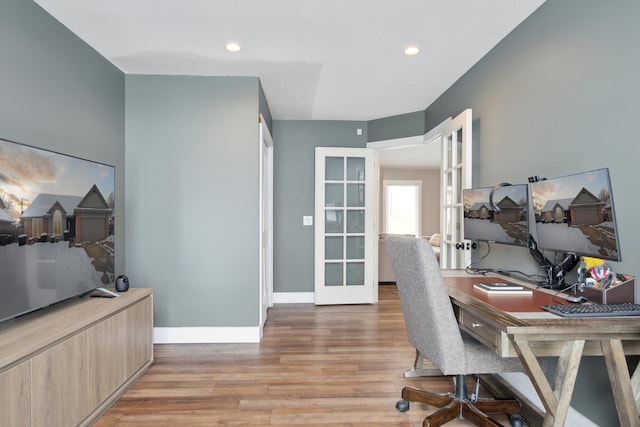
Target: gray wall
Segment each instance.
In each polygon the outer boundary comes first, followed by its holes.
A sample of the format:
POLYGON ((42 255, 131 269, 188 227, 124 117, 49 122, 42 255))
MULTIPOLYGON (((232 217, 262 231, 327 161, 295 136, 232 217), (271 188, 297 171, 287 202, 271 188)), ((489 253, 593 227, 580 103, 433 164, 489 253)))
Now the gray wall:
POLYGON ((154 288, 155 327, 205 326, 257 326, 259 313, 259 244, 259 141, 258 137, 259 89, 258 79, 251 77, 202 77, 126 75, 127 194, 128 275, 133 285, 154 288))
MULTIPOLYGON (((314 250, 313 227, 302 225, 303 215, 314 215, 314 169, 315 147, 321 146, 332 147, 348 147, 365 148, 367 139, 366 122, 352 121, 288 121, 274 120, 273 132, 274 142, 274 292, 313 292, 314 280, 314 250), (361 136, 356 135, 356 128, 364 129, 361 136)), ((323 220, 314 217, 314 221, 323 220)))
MULTIPOLYGON (((427 128, 431 128, 447 117, 470 107, 474 115, 476 153, 474 164, 475 186, 489 186, 502 182, 523 183, 532 175, 551 177, 603 167, 610 169, 621 244, 622 263, 612 263, 614 269, 636 276, 640 276, 640 245, 640 228, 636 224, 639 205, 637 172, 640 153, 636 123, 639 110, 640 88, 638 73, 640 66, 639 31, 640 3, 636 0, 618 0, 609 2, 574 0, 549 0, 427 109, 427 128)), ((572 405, 600 425, 618 425, 602 358, 585 358, 582 363, 572 405)), ((526 251, 494 244, 485 265, 535 271, 532 260, 526 251)))
POLYGON ((124 74, 71 33, 32 1, 18 0, 0 0, 0 95, 0 137, 22 143, 116 166, 116 273, 125 271, 124 202, 125 198, 124 177, 124 144, 125 112, 124 74))
POLYGON ((429 129, 425 128, 426 115, 424 110, 414 112, 367 121, 367 141, 372 142, 421 135, 425 134, 429 129))

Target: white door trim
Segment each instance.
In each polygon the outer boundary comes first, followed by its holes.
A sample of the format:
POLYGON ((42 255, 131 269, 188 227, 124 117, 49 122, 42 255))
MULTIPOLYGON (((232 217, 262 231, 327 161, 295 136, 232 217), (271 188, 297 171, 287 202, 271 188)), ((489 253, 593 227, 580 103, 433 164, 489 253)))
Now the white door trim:
POLYGON ((259 269, 260 273, 259 288, 259 329, 260 339, 262 338, 263 328, 266 321, 268 308, 273 306, 273 140, 264 118, 260 114, 259 123, 260 179, 259 222, 259 269))

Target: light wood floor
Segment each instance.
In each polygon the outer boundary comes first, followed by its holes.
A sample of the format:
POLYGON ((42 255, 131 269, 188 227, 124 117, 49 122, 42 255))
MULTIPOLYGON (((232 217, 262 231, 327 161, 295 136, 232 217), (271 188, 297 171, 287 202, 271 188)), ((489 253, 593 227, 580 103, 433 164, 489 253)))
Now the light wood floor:
MULTIPOLYGON (((400 413, 394 408, 403 386, 410 385, 438 392, 453 391, 451 378, 404 379, 402 371, 412 365, 415 351, 407 341, 404 323, 395 285, 384 285, 379 288, 379 303, 374 305, 328 306, 314 306, 310 304, 294 304, 278 305, 269 311, 263 341, 259 344, 231 344, 155 345, 155 362, 148 373, 133 387, 96 423, 95 427, 170 426, 290 426, 294 425, 343 427, 376 426, 421 426, 423 418, 436 408, 413 403, 408 412, 400 413)), ((469 422, 455 420, 446 426, 469 426, 469 422)))

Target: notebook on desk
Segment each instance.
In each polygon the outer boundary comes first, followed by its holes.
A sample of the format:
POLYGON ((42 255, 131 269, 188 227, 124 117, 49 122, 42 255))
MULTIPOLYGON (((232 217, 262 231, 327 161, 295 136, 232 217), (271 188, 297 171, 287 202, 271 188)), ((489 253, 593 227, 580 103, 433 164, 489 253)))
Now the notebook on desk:
POLYGON ((482 282, 480 283, 476 283, 472 286, 476 289, 482 292, 492 295, 532 295, 532 290, 519 285, 511 284, 500 282, 482 282))

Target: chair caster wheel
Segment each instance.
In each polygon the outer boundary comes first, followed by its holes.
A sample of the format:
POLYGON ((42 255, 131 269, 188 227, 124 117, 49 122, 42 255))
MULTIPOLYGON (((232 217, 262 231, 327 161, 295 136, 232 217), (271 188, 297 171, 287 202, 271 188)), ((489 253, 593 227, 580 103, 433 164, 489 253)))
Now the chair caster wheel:
POLYGON ((401 412, 406 412, 408 409, 409 411, 409 405, 410 407, 409 401, 403 400, 399 400, 396 404, 396 409, 401 412))
POLYGON ((511 415, 510 416, 510 422, 513 427, 523 427, 524 424, 523 423, 522 417, 518 414, 513 414, 511 415))

